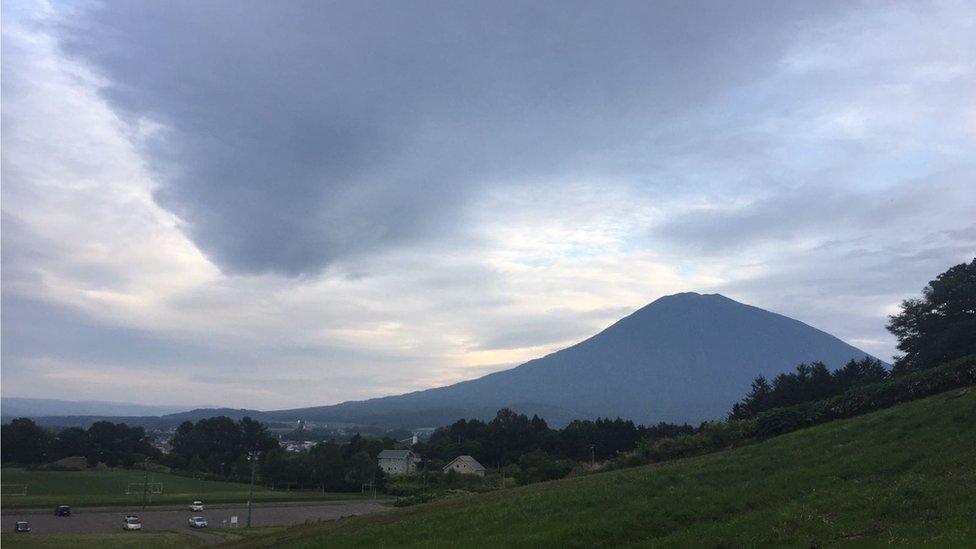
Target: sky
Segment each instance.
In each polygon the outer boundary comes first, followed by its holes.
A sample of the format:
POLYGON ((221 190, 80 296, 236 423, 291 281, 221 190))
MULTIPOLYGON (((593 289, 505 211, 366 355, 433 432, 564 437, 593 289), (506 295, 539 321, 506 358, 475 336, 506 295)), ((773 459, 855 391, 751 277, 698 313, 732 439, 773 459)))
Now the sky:
POLYGON ((897 352, 885 318, 939 273, 976 255, 976 5, 971 2, 581 2, 65 1, 2 1, 2 395, 272 409, 328 404, 440 386, 508 368, 582 340, 656 298, 682 291, 717 293, 804 321, 888 361, 897 352))

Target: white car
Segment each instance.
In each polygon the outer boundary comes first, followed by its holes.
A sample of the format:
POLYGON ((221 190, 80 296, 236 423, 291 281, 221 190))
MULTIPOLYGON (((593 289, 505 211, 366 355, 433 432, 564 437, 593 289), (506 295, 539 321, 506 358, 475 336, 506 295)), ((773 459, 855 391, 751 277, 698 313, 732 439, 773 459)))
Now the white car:
POLYGON ((140 519, 137 516, 131 515, 124 517, 122 526, 123 530, 141 530, 142 527, 140 519))
POLYGON ((197 517, 192 517, 188 519, 188 523, 190 527, 195 528, 205 528, 209 525, 204 517, 196 516, 197 517))
POLYGON ((202 501, 195 501, 190 504, 189 509, 192 511, 200 512, 204 510, 204 506, 202 501))

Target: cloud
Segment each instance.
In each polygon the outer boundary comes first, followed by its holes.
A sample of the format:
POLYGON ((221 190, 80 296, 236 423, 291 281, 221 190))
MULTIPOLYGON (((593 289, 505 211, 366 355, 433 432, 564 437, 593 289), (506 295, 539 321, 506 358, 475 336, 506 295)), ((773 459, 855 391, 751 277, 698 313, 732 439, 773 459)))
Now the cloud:
POLYGON ((885 358, 895 351, 884 317, 937 273, 974 255, 976 86, 972 5, 646 4, 381 4, 102 3, 62 5, 4 4, 2 149, 3 374, 5 395, 120 400, 117 375, 145 376, 138 399, 159 404, 207 404, 272 408, 323 404, 438 386, 513 366, 589 336, 659 296, 680 291, 716 292, 809 322, 885 358))
POLYGON ((106 2, 65 23, 68 49, 108 77, 104 94, 121 113, 150 119, 166 128, 145 150, 161 178, 156 200, 181 218, 190 237, 226 273, 314 274, 340 259, 463 231, 459 216, 481 187, 500 178, 542 176, 616 165, 615 149, 639 139, 730 85, 772 68, 789 35, 790 17, 819 15, 794 5, 703 5, 688 8, 627 2, 611 8, 583 3, 546 5, 454 3, 254 4, 243 10, 233 2, 169 2, 165 4, 106 2))
POLYGON ((912 179, 890 184, 882 191, 862 191, 825 185, 813 185, 779 192, 770 197, 739 205, 708 205, 670 218, 652 230, 651 237, 706 253, 729 252, 766 243, 795 243, 814 238, 822 242, 840 238, 864 238, 870 235, 878 235, 910 225, 918 229, 930 227, 957 227, 964 230, 971 222, 964 214, 976 206, 976 197, 968 192, 973 186, 973 171, 959 171, 955 173, 936 173, 922 180, 912 179), (949 219, 932 219, 931 214, 935 211, 959 213, 949 219))

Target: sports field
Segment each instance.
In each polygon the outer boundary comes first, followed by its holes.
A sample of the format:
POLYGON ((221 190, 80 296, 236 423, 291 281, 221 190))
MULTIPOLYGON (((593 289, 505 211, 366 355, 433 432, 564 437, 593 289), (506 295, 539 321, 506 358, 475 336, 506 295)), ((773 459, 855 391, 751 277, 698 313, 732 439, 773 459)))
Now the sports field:
MULTIPOLYGON (((141 484, 145 478, 145 472, 138 470, 116 469, 89 471, 32 471, 16 468, 5 468, 0 471, 0 480, 4 486, 2 498, 0 505, 4 509, 50 507, 60 504, 89 507, 94 506, 141 505, 143 494, 138 488, 131 494, 126 493, 131 484, 141 484), (14 485, 26 485, 26 495, 11 495, 19 489, 14 485)), ((248 484, 204 480, 164 473, 150 473, 150 482, 161 484, 162 493, 152 494, 150 505, 188 504, 194 500, 202 500, 208 503, 238 503, 247 500, 248 484)), ((254 500, 259 502, 355 499, 363 496, 353 493, 324 493, 316 491, 294 491, 272 490, 259 486, 254 486, 254 500)))

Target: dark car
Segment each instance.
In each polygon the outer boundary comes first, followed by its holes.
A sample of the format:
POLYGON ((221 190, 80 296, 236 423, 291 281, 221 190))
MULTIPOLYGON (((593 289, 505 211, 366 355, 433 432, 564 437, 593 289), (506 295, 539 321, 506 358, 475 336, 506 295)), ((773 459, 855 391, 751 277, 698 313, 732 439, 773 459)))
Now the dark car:
POLYGON ((24 521, 17 521, 15 525, 15 532, 20 533, 27 533, 31 531, 31 529, 28 522, 24 521))
POLYGON ((59 517, 66 517, 71 515, 71 507, 67 505, 59 505, 55 511, 55 515, 59 517))

